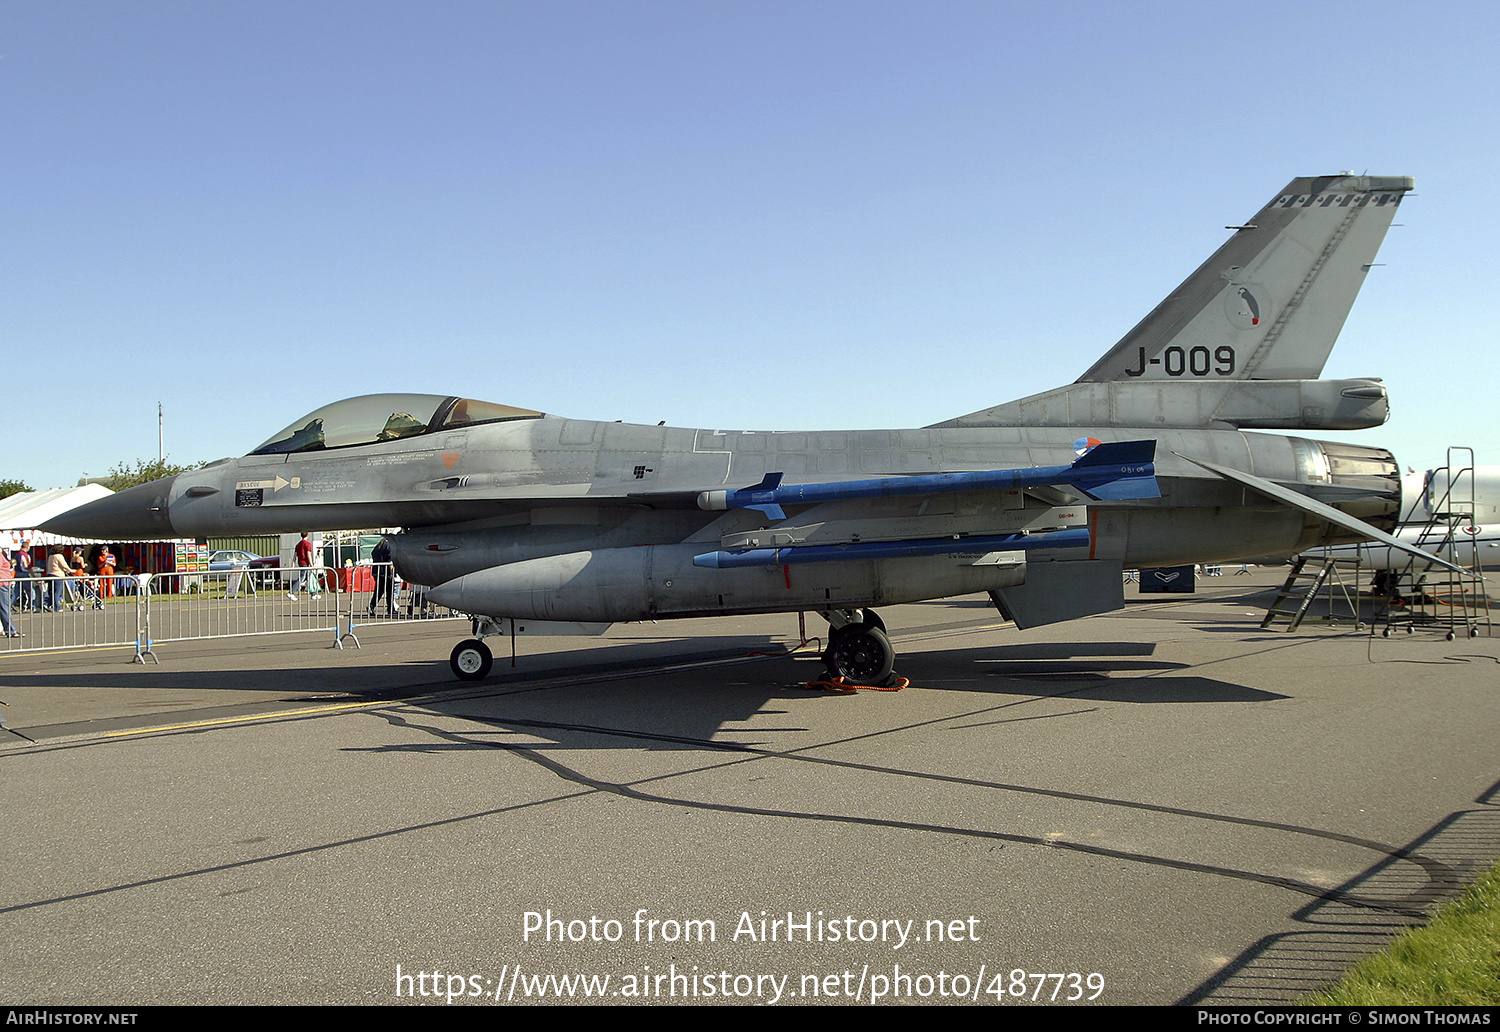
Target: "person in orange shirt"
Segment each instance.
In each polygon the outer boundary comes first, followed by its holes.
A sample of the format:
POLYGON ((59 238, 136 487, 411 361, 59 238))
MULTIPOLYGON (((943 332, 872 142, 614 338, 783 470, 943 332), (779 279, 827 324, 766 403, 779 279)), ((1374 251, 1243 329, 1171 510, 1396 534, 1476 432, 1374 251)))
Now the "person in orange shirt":
POLYGON ((114 575, 116 564, 116 559, 106 545, 101 545, 96 562, 99 578, 99 594, 104 597, 114 597, 114 575))

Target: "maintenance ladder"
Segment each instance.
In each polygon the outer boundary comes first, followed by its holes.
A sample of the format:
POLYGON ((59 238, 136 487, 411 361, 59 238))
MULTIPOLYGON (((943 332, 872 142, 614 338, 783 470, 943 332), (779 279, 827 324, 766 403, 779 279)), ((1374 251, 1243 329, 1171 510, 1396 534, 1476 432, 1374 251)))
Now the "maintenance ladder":
POLYGON ((1270 629, 1285 621, 1284 631, 1291 632, 1299 628, 1318 593, 1325 590, 1329 621, 1337 621, 1335 604, 1341 600, 1348 608, 1356 630, 1362 627, 1358 597, 1361 563, 1358 557, 1348 558, 1336 557, 1316 558, 1300 554, 1292 562, 1289 575, 1269 607, 1260 627, 1270 629))

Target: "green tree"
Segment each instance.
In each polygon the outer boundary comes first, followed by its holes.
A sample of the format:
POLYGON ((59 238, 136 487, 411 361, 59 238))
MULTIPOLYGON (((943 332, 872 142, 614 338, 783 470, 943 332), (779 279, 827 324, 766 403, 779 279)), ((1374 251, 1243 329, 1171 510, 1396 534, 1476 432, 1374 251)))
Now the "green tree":
POLYGON ((31 487, 22 481, 16 480, 0 480, 0 498, 5 498, 17 493, 33 491, 31 487))
POLYGON ((180 466, 164 460, 137 460, 133 465, 122 463, 112 468, 107 479, 102 481, 103 485, 114 491, 119 491, 203 466, 201 462, 192 466, 180 466))

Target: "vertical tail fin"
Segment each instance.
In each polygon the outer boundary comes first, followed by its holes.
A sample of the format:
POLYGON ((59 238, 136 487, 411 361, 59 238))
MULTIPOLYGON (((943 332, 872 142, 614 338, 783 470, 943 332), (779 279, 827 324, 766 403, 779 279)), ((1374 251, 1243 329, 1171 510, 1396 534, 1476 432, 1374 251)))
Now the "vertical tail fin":
POLYGON ((1246 225, 1233 227, 1235 234, 1077 381, 1081 383, 1136 379, 1317 379, 1401 200, 1415 186, 1412 177, 1342 176, 1296 178, 1246 225))
POLYGON ((1322 369, 1402 199, 1415 186, 1412 177, 1341 176, 1295 179, 1246 225, 1229 227, 1235 234, 1075 383, 933 425, 938 426, 1055 426, 1228 427, 1271 429, 1360 429, 1379 425, 1389 416, 1385 388, 1377 379, 1320 381, 1322 369))

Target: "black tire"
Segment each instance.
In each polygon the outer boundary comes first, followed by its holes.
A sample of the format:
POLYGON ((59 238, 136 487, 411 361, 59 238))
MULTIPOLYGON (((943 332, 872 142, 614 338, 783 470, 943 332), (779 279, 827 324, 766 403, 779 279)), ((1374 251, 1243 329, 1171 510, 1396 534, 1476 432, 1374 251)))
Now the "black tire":
POLYGON ((825 662, 832 677, 840 677, 857 684, 873 685, 882 683, 891 675, 894 663, 894 650, 884 631, 867 624, 849 625, 835 634, 825 654, 825 662))
POLYGON ((455 647, 450 656, 450 666, 455 676, 462 680, 480 680, 486 677, 492 669, 493 657, 488 647, 479 639, 468 639, 461 642, 455 647))
POLYGON ((832 667, 830 657, 833 641, 840 635, 848 632, 857 631, 865 627, 874 627, 885 633, 886 628, 881 617, 873 609, 863 609, 861 613, 863 618, 862 622, 847 624, 836 630, 830 628, 828 636, 828 645, 824 650, 820 657, 826 666, 832 667))

